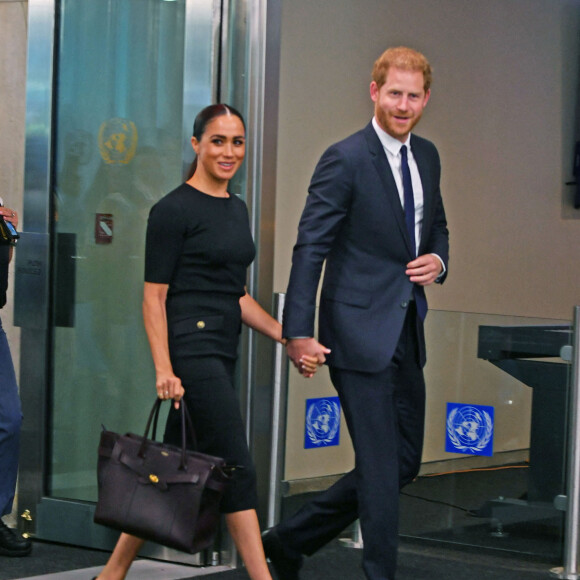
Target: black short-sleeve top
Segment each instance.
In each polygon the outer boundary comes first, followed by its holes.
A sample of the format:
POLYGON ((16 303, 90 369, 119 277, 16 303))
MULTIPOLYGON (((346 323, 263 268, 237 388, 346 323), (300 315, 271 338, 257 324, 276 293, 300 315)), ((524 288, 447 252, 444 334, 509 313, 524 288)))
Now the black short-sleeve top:
POLYGON ((250 229, 246 204, 234 194, 226 198, 210 196, 184 183, 157 202, 150 211, 147 230, 145 262, 145 282, 168 284, 167 307, 168 318, 191 313, 196 307, 231 299, 239 303, 239 298, 245 294, 246 270, 255 257, 255 248, 250 229))

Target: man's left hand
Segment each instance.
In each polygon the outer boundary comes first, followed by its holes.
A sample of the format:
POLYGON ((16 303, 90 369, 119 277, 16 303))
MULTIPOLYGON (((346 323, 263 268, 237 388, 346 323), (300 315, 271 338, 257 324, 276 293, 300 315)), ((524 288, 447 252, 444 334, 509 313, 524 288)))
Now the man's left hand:
POLYGON ((427 254, 418 257, 414 260, 407 264, 407 268, 406 273, 409 277, 410 281, 419 285, 424 286, 430 285, 436 280, 443 270, 443 267, 438 257, 432 254, 427 254))

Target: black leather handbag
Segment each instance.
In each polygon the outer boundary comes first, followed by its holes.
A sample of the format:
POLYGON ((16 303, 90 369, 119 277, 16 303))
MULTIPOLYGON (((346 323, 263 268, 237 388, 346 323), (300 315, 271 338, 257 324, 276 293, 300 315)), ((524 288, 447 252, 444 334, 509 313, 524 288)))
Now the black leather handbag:
POLYGON ((186 449, 186 424, 193 444, 197 446, 192 422, 184 402, 180 405, 182 412, 182 448, 155 441, 157 422, 162 401, 157 398, 150 414, 143 437, 130 433, 123 435, 102 429, 98 454, 98 500, 94 517, 94 522, 179 550, 193 554, 212 546, 220 519, 219 502, 231 479, 231 471, 223 459, 186 449), (148 439, 149 431, 153 421, 152 439, 148 439))

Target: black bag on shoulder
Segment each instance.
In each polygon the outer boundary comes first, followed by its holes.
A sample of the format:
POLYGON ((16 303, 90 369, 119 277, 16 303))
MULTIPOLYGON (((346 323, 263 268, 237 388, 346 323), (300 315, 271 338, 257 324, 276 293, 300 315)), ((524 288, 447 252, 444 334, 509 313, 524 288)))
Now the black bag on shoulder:
POLYGON ((157 398, 150 413, 143 437, 130 433, 122 435, 103 429, 98 452, 98 500, 94 517, 95 522, 168 547, 193 554, 210 547, 213 543, 220 519, 219 505, 221 498, 231 479, 230 470, 223 459, 186 449, 186 423, 189 428, 191 439, 196 447, 195 432, 184 401, 179 404, 182 412, 182 448, 155 441, 157 422, 162 401, 157 398), (153 439, 147 438, 153 420, 153 439))

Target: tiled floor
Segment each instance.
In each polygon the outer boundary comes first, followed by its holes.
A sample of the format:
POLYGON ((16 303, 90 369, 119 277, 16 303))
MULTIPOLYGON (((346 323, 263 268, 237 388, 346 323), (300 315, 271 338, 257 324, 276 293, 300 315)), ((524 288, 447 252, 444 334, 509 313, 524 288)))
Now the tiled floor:
MULTIPOLYGON (((555 564, 521 557, 511 554, 492 553, 480 550, 465 550, 441 544, 409 542, 403 539, 400 546, 398 580, 538 580, 554 578, 549 572, 555 564)), ((105 552, 35 541, 32 555, 25 558, 0 558, 0 580, 91 580, 101 569, 109 554, 105 552)), ((306 559, 301 575, 301 580, 365 580, 360 566, 361 550, 344 548, 339 542, 334 542, 310 558, 306 559)), ((135 561, 126 580, 195 580, 203 576, 211 575, 214 580, 247 580, 248 576, 243 569, 231 570, 220 567, 200 568, 142 559, 135 561)))

